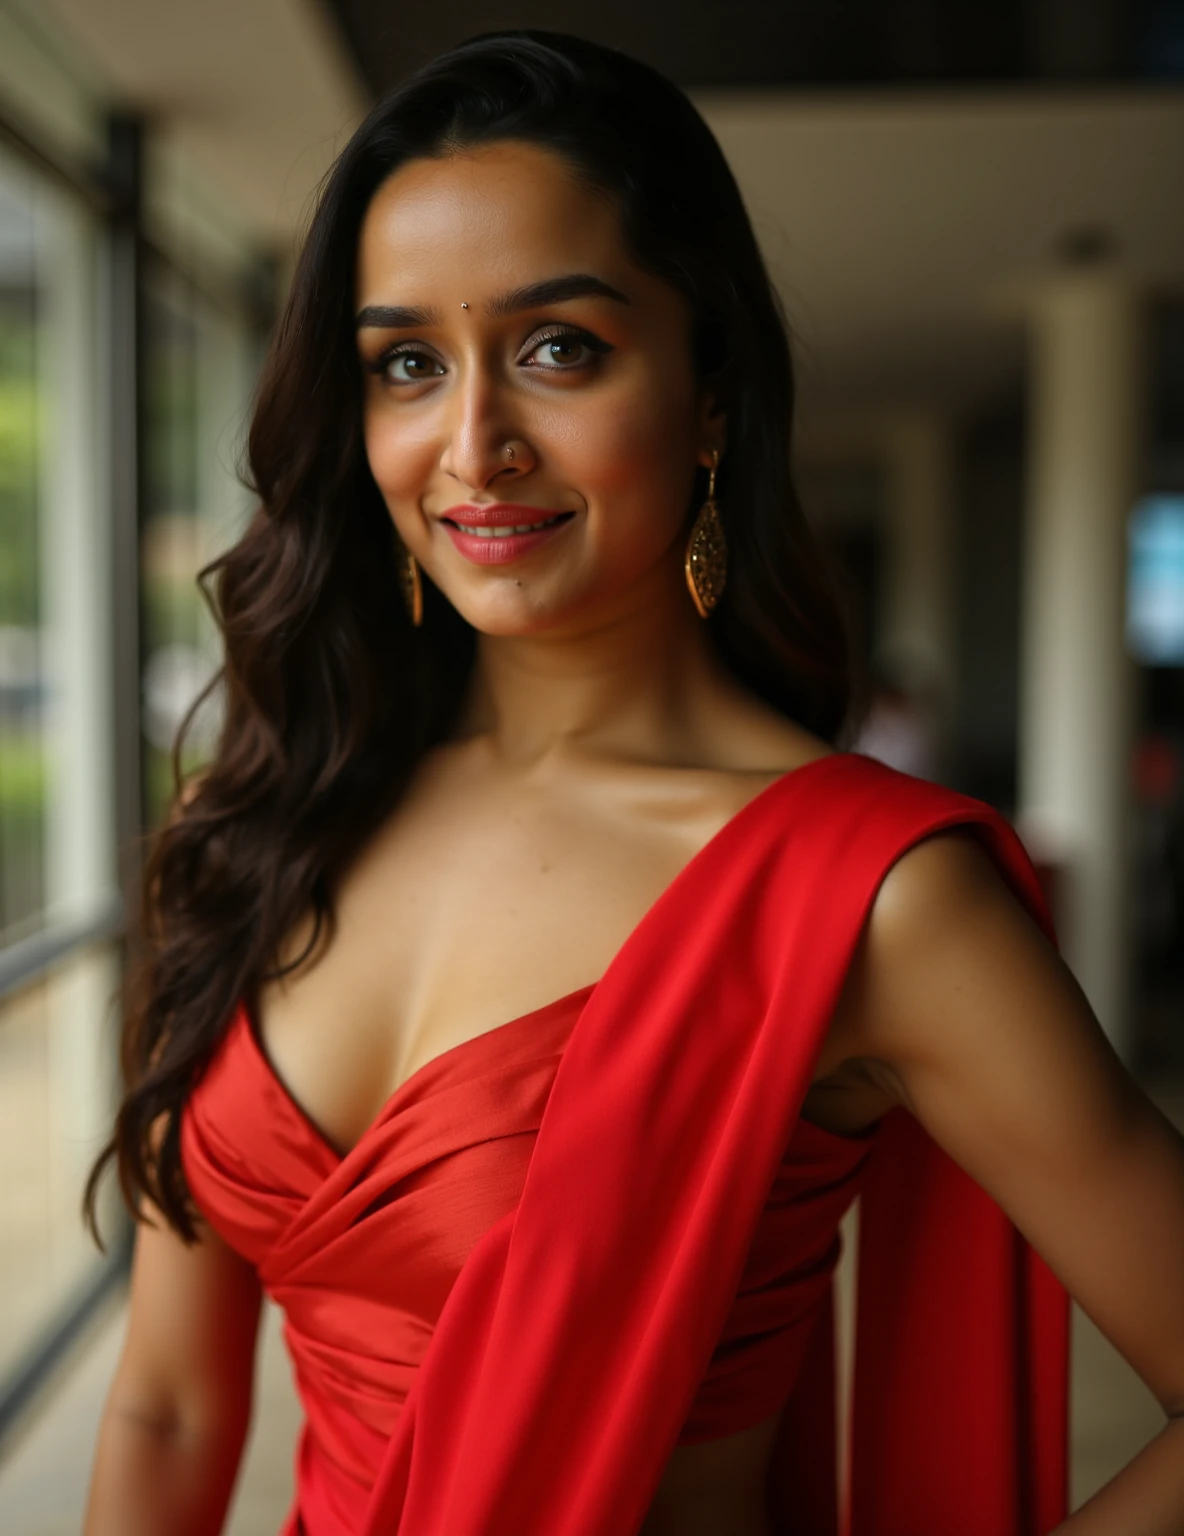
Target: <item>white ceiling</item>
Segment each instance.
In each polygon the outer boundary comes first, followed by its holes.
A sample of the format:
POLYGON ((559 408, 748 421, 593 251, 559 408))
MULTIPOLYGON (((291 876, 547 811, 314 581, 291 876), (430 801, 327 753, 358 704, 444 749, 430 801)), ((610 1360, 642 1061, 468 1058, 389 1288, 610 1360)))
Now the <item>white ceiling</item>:
MULTIPOLYGON (((1184 288, 1184 93, 1174 89, 854 96, 789 93, 695 96, 733 165, 799 339, 799 363, 808 396, 822 404, 936 403, 957 408, 990 390, 1017 365, 1022 335, 1014 300, 1053 268, 1053 242, 1069 228, 1097 224, 1113 232, 1135 279, 1156 288, 1184 288)), ((189 157, 259 240, 285 252, 305 219, 318 180, 367 108, 365 90, 330 17, 317 0, 52 0, 45 0, 122 100, 152 112, 178 151, 189 157)))
POLYGON ((944 401, 954 406, 990 388, 1015 362, 1021 344, 1021 302, 1055 270, 1054 248, 1061 235, 1084 226, 1101 226, 1113 235, 1132 279, 1152 289, 1184 287, 1184 93, 1089 93, 788 98, 784 96, 696 98, 728 155, 799 337, 803 371, 815 396, 878 404, 882 399, 944 401))
POLYGON ((235 218, 268 244, 285 252, 308 210, 308 202, 319 180, 368 108, 367 92, 327 7, 318 0, 39 0, 91 60, 116 100, 149 113, 173 150, 190 161, 228 200, 235 218))

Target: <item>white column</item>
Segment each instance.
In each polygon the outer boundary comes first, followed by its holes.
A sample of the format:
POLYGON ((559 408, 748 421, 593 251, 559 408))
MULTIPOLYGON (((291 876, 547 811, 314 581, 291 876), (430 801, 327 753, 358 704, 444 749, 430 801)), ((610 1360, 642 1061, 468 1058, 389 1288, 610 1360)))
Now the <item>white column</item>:
MULTIPOLYGON (((117 898, 110 633, 109 520, 101 447, 96 428, 95 232, 91 221, 69 201, 43 188, 37 193, 38 264, 44 320, 39 336, 43 394, 53 407, 42 415, 40 532, 44 662, 49 689, 46 729, 48 780, 44 858, 48 927, 92 920, 117 898)), ((82 1178, 107 1135, 117 1093, 118 957, 113 944, 76 952, 46 980, 49 1079, 50 1237, 54 1280, 64 1285, 94 1259, 94 1250, 77 1217, 82 1178)), ((109 1179, 99 1208, 105 1233, 111 1233, 115 1186, 109 1179)))
POLYGON ((1063 952, 1108 1034, 1121 1052, 1128 1045, 1128 784, 1135 670, 1124 649, 1125 519, 1138 490, 1140 429, 1144 410, 1140 315, 1134 291, 1111 263, 1065 269, 1047 282, 1031 303, 1030 438, 1020 688, 1019 803, 1021 829, 1039 848, 1065 864, 1059 928, 1063 952))

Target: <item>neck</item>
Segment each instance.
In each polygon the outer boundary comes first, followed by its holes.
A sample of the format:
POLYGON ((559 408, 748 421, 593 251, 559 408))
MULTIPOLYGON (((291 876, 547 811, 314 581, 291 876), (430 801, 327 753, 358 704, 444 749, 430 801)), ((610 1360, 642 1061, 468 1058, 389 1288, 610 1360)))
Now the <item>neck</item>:
POLYGON ((571 754, 625 757, 645 761, 678 761, 702 737, 704 721, 736 686, 717 661, 688 593, 667 581, 657 595, 650 586, 643 601, 622 599, 618 612, 578 619, 532 634, 480 634, 471 682, 454 734, 455 738, 481 737, 501 761, 524 766, 571 754))

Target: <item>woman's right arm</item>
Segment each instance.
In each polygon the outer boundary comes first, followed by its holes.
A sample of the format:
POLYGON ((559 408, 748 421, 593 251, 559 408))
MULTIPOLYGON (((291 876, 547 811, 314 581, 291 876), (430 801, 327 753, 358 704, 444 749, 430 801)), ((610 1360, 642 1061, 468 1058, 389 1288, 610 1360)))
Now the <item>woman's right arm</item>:
POLYGON ((155 1225, 137 1224, 126 1340, 100 1423, 82 1536, 219 1536, 232 1493, 250 1419, 261 1291, 255 1270, 201 1221, 199 1242, 188 1248, 148 1201, 143 1206, 155 1225))

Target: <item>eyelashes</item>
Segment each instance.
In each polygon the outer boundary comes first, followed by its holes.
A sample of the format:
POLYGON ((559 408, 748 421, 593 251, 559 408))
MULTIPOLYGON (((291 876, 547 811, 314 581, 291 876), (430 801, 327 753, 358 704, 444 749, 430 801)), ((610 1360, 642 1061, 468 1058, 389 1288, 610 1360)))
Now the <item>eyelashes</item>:
MULTIPOLYGON (((532 344, 527 355, 530 355, 548 342, 559 340, 576 340, 596 356, 603 356, 612 350, 611 345, 579 327, 559 324, 551 327, 532 339, 532 344)), ((571 371, 561 366, 558 371, 571 371)))
MULTIPOLYGON (((420 348, 411 343, 397 343, 388 347, 374 359, 364 361, 364 366, 368 372, 381 376, 385 375, 391 363, 400 357, 416 358, 434 362, 430 355, 420 348)), ((393 384, 400 383, 404 384, 419 382, 423 379, 434 376, 428 372, 417 378, 400 380, 388 379, 384 381, 393 384)))
MULTIPOLYGON (((589 358, 573 364, 545 363, 529 365, 537 371, 557 373, 576 373, 594 366, 604 356, 613 350, 612 345, 580 327, 565 323, 557 323, 548 326, 531 338, 524 355, 528 358, 549 342, 568 341, 577 342, 593 355, 589 358)), ((437 359, 421 345, 414 342, 396 342, 387 347, 375 359, 362 361, 366 371, 382 377, 397 358, 421 359, 438 366, 437 359)), ((386 378, 385 382, 399 387, 441 376, 441 371, 427 372, 407 378, 386 378)))

